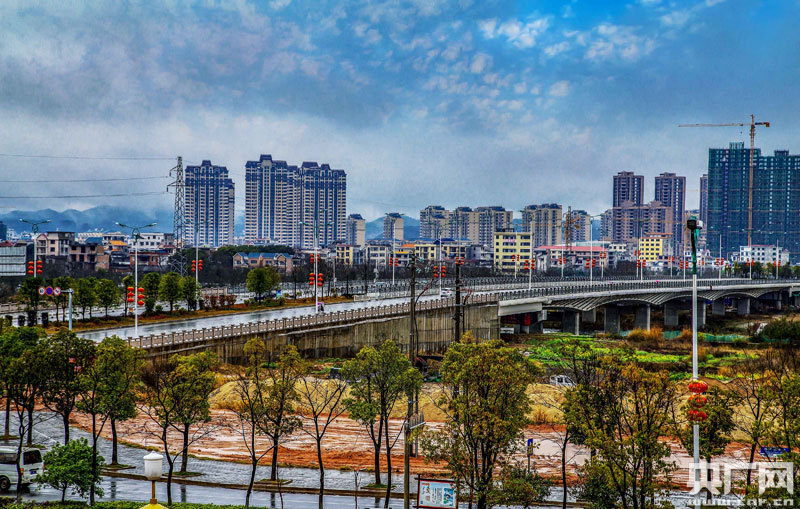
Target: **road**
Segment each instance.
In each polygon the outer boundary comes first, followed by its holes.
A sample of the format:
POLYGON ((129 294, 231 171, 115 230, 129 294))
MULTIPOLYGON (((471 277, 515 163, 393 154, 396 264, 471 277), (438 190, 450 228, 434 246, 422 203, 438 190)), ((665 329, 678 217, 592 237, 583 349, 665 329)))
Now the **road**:
MULTIPOLYGON (((161 334, 170 332, 224 326, 259 321, 308 315, 313 313, 313 305, 311 306, 297 306, 278 309, 271 309, 201 318, 146 324, 139 325, 139 335, 161 334)), ((356 309, 407 302, 408 299, 399 298, 371 301, 334 303, 325 305, 325 312, 331 312, 356 309)), ((122 338, 134 337, 134 326, 128 326, 115 328, 77 332, 82 337, 96 341, 115 334, 122 338)), ((438 294, 429 296, 423 296, 421 300, 426 300, 438 298, 438 294)))

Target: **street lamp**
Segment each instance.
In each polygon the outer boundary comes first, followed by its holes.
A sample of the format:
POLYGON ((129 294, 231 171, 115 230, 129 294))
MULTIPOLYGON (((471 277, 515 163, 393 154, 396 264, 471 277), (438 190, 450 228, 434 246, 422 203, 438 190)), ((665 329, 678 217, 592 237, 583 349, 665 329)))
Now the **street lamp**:
MULTIPOLYGON (((696 246, 700 230, 703 228, 703 223, 694 216, 691 216, 687 221, 687 229, 689 229, 691 238, 692 260, 693 265, 692 272, 692 378, 693 382, 698 380, 698 365, 697 312, 697 261, 696 246)), ((695 423, 693 426, 693 458, 695 466, 695 480, 699 480, 698 476, 700 472, 698 467, 699 463, 699 424, 695 423)))
MULTIPOLYGON (((115 223, 122 228, 131 228, 131 239, 133 237, 135 266, 134 271, 134 283, 135 291, 137 295, 139 290, 138 279, 138 241, 141 237, 141 229, 152 227, 158 225, 155 222, 141 226, 131 226, 117 222, 115 223)), ((134 336, 138 338, 138 295, 132 304, 134 304, 133 312, 135 321, 134 328, 134 336)))
MULTIPOLYGON (((317 275, 317 281, 319 281, 318 265, 319 235, 319 221, 317 217, 315 217, 313 227, 314 231, 314 274, 317 275)), ((314 285, 315 305, 315 314, 319 312, 319 296, 317 288, 320 284, 316 281, 314 285)), ((304 221, 300 221, 299 224, 303 226, 312 226, 312 225, 304 221)), ((332 224, 328 221, 324 226, 326 228, 332 224)))
POLYGON ((47 220, 35 221, 24 219, 20 219, 21 222, 31 225, 32 235, 33 235, 34 253, 34 277, 36 277, 38 268, 37 259, 37 242, 36 235, 39 231, 39 225, 44 224, 50 223, 52 220, 47 220))
POLYGON ((145 477, 151 481, 151 498, 149 504, 140 509, 149 509, 164 508, 158 502, 156 496, 156 482, 161 478, 163 473, 162 466, 162 462, 163 456, 155 452, 151 452, 143 457, 145 477))

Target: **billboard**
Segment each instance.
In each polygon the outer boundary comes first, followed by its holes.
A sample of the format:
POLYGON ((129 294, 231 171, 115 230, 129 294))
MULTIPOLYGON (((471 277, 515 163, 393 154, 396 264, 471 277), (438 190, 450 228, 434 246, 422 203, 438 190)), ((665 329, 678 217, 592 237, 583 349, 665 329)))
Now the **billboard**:
POLYGON ((418 478, 418 490, 417 507, 427 509, 457 509, 458 505, 456 491, 456 485, 455 481, 438 479, 428 479, 418 478))

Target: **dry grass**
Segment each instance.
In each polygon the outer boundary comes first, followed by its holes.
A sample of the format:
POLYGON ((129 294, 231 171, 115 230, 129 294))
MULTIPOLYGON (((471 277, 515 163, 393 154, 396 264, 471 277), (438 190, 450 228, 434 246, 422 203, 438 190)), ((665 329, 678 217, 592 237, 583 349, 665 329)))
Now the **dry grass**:
POLYGON ((659 342, 662 338, 662 329, 658 327, 653 327, 649 330, 638 328, 631 330, 626 339, 632 342, 648 341, 651 342, 659 342))

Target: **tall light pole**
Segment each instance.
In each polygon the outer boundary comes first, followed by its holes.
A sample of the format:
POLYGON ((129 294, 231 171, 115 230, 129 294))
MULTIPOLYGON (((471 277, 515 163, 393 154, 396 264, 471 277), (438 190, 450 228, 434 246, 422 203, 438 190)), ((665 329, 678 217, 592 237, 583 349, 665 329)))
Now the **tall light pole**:
MULTIPOLYGON (((319 297, 318 286, 319 274, 318 270, 319 248, 319 219, 315 216, 313 225, 314 237, 314 273, 317 279, 314 284, 315 306, 315 314, 319 312, 319 297)), ((299 224, 305 226, 313 226, 305 221, 300 221, 299 224)), ((328 222, 323 226, 327 228, 332 223, 328 222)))
POLYGON ((396 240, 395 231, 395 218, 389 213, 385 213, 386 216, 392 218, 392 227, 391 225, 392 231, 392 255, 390 259, 391 264, 392 268, 392 286, 394 292, 395 278, 395 264, 396 260, 395 245, 396 240))
POLYGON ((39 231, 39 225, 49 223, 52 221, 48 219, 48 220, 35 221, 24 219, 20 219, 21 222, 31 225, 32 235, 33 235, 34 253, 34 272, 33 276, 36 277, 37 275, 37 235, 39 231))
MULTIPOLYGON (((691 237, 692 261, 692 364, 692 381, 698 381, 698 350, 697 327, 698 320, 697 297, 697 259, 696 246, 700 229, 703 229, 703 223, 694 216, 687 219, 687 228, 689 229, 691 237)), ((693 426, 693 458, 695 466, 695 480, 699 480, 698 476, 700 473, 698 468, 699 462, 699 424, 695 423, 693 426)))
POLYGON ((141 226, 131 226, 116 222, 116 224, 122 228, 127 228, 131 229, 131 238, 133 239, 134 247, 134 257, 135 261, 134 274, 134 281, 135 293, 137 296, 133 303, 134 305, 133 312, 135 321, 134 328, 134 336, 138 338, 138 293, 139 289, 138 280, 138 242, 141 237, 141 229, 157 226, 155 222, 141 226))

